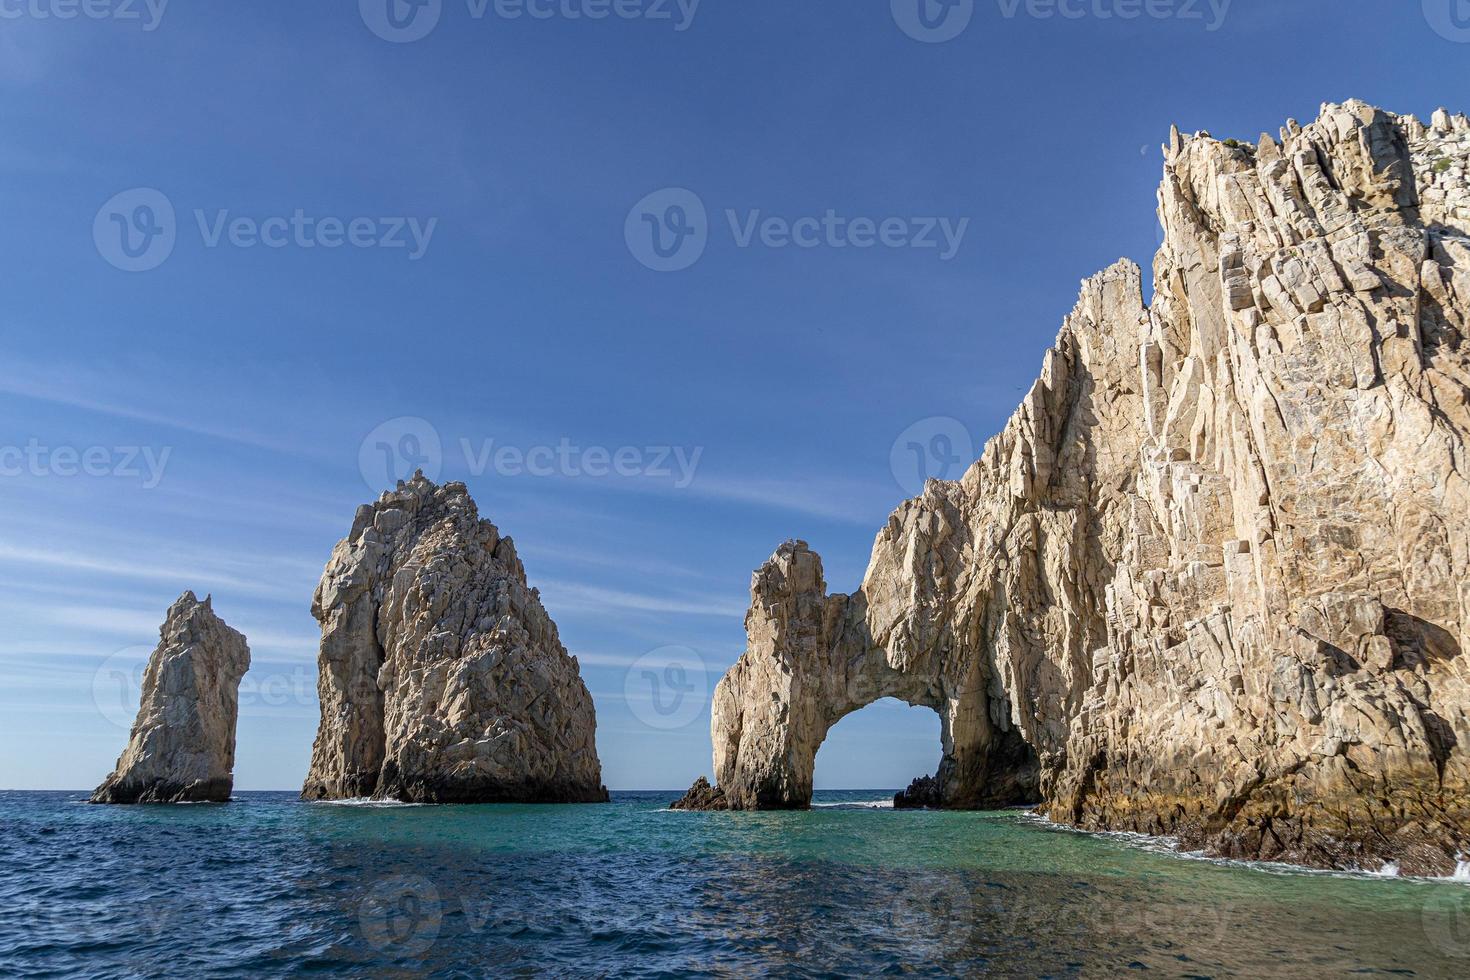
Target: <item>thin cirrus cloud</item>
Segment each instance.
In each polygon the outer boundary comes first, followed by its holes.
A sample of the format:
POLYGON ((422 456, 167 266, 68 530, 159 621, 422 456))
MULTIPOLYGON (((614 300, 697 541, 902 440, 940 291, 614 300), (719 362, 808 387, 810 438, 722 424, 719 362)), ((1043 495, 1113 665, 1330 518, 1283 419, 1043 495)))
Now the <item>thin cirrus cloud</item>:
POLYGON ((178 415, 138 408, 105 399, 83 397, 74 393, 79 390, 97 390, 96 379, 88 373, 79 373, 64 378, 55 372, 26 367, 0 381, 0 393, 38 401, 122 420, 137 422, 274 452, 305 456, 314 455, 308 451, 246 430, 201 425, 178 415))
POLYGON ((186 558, 178 562, 149 564, 126 558, 111 558, 93 553, 0 545, 0 561, 20 566, 43 567, 71 571, 96 573, 123 579, 177 583, 192 583, 195 588, 227 588, 242 594, 260 597, 289 599, 297 596, 297 591, 284 586, 269 584, 280 579, 278 565, 262 562, 260 577, 245 577, 186 558))
POLYGON ((718 617, 744 617, 747 604, 741 599, 709 594, 665 596, 631 592, 557 580, 541 579, 537 585, 549 610, 587 613, 624 612, 628 611, 718 617))

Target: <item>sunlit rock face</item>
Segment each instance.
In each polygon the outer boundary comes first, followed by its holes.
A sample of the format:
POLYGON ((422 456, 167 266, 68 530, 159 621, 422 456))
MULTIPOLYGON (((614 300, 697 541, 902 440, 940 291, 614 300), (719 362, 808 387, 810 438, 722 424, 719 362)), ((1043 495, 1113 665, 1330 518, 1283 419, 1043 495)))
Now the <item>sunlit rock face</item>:
POLYGON ((1087 281, 1025 401, 959 482, 932 482, 879 532, 861 589, 828 597, 817 557, 799 542, 786 545, 755 575, 747 651, 718 687, 713 715, 715 772, 725 806, 756 808, 808 806, 815 749, 840 715, 886 695, 936 708, 945 722, 939 794, 947 807, 1039 800, 1050 818, 1087 828, 1174 834, 1215 854, 1371 869, 1395 860, 1405 873, 1447 873, 1470 844, 1470 728, 1465 649, 1470 622, 1470 496, 1467 492, 1470 265, 1470 120, 1440 111, 1428 125, 1353 101, 1252 144, 1171 133, 1158 205, 1167 237, 1155 260, 1153 304, 1144 305, 1140 269, 1125 260, 1087 281))
POLYGON ((438 486, 419 475, 357 512, 350 534, 336 546, 317 591, 312 610, 323 630, 318 664, 321 722, 302 796, 311 800, 371 797, 433 803, 542 802, 601 802, 607 799, 595 745, 595 711, 575 659, 567 654, 509 539, 480 516, 463 483, 438 486))
POLYGON ((127 745, 113 773, 94 791, 91 802, 114 804, 207 802, 228 802, 232 793, 240 681, 251 663, 246 637, 226 625, 214 612, 210 596, 201 602, 192 592, 186 592, 170 607, 160 631, 160 643, 151 655, 143 678, 139 711, 127 745))

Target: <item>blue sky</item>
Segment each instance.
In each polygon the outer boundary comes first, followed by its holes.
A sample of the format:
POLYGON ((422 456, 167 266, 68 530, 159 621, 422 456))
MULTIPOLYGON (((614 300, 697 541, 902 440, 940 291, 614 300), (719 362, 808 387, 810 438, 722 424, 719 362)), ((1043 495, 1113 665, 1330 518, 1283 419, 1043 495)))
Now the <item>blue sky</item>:
MULTIPOLYGON (((911 441, 934 465, 969 454, 1004 424, 1077 296, 1077 282, 1124 255, 1147 266, 1158 243, 1154 194, 1169 124, 1249 139, 1325 102, 1358 97, 1424 118, 1439 105, 1470 109, 1470 5, 1457 0, 1152 0, 1156 13, 1130 20, 1128 0, 1070 0, 1081 17, 1033 16, 1052 6, 993 0, 958 6, 926 39, 911 0, 559 0, 548 18, 450 0, 386 20, 386 2, 96 3, 105 17, 55 17, 67 0, 6 0, 0 5, 0 787, 85 789, 111 769, 133 708, 124 679, 154 644, 167 605, 186 589, 214 593, 217 611, 251 639, 254 666, 243 695, 236 784, 240 789, 297 788, 316 726, 312 588, 354 511, 408 458, 467 482, 483 512, 516 542, 598 704, 599 749, 611 788, 680 788, 709 771, 707 691, 741 651, 750 573, 788 536, 824 554, 830 588, 858 585, 876 529, 917 478, 911 441)), ((818 787, 897 786, 934 769, 938 719, 930 711, 875 705, 841 723, 818 758, 818 787)))

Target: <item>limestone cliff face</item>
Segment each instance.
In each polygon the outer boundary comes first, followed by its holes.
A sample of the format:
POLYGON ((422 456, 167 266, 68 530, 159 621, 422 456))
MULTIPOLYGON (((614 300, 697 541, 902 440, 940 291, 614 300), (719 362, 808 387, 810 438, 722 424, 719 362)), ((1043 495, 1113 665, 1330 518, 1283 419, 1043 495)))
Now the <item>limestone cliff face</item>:
POLYGON ((211 597, 200 602, 192 592, 186 592, 169 610, 160 632, 160 643, 150 657, 142 683, 140 707, 128 744, 114 771, 92 794, 92 803, 126 803, 227 802, 232 793, 239 685, 251 662, 245 637, 229 627, 213 613, 211 597))
POLYGON ((310 800, 373 797, 436 803, 525 802, 597 802, 607 799, 595 746, 595 710, 574 658, 568 655, 535 590, 529 587, 512 541, 479 515, 463 483, 437 486, 420 475, 358 511, 349 535, 336 546, 317 591, 312 612, 323 628, 319 659, 320 726, 303 795, 310 800))
POLYGON ((1039 800, 1050 817, 1085 827, 1175 834, 1214 853, 1339 867, 1399 861, 1404 871, 1447 872, 1470 842, 1470 494, 1467 485, 1470 373, 1470 119, 1438 112, 1429 126, 1352 101, 1249 146, 1172 133, 1159 200, 1167 240, 1155 259, 1153 305, 1144 306, 1140 269, 1125 261, 1088 280, 1024 403, 959 482, 932 482, 879 532, 861 590, 827 597, 818 559, 799 542, 783 547, 755 577, 747 651, 717 689, 713 727, 716 775, 727 806, 806 806, 815 747, 845 712, 888 694, 937 708, 945 722, 940 794, 949 807, 1039 800))

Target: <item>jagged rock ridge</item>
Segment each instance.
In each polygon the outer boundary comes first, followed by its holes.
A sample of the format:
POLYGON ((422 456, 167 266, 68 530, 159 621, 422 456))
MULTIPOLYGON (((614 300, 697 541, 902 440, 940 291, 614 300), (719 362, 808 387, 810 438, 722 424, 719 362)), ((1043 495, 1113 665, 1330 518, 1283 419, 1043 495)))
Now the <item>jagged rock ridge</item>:
POLYGON ((480 516, 463 483, 436 485, 419 475, 357 511, 350 534, 335 547, 316 594, 312 611, 322 628, 318 684, 322 719, 302 797, 316 800, 372 797, 434 803, 535 802, 601 802, 607 799, 595 746, 595 711, 575 658, 568 655, 535 589, 530 588, 512 541, 480 516))
POLYGON ((240 681, 251 663, 246 637, 226 625, 213 611, 211 596, 201 602, 188 591, 170 607, 160 631, 160 642, 150 657, 143 678, 139 711, 127 745, 114 770, 90 797, 93 803, 127 804, 131 803, 228 802, 232 791, 240 681))
POLYGON ((1368 869, 1395 860, 1405 873, 1447 873, 1470 844, 1470 726, 1465 649, 1470 622, 1470 502, 1466 482, 1470 354, 1465 335, 1470 296, 1470 119, 1438 111, 1429 125, 1351 101, 1250 145, 1172 132, 1158 204, 1167 239, 1155 259, 1153 304, 1144 306, 1140 270, 1125 260, 1087 281, 1023 405, 959 482, 932 482, 880 531, 861 590, 828 597, 816 557, 802 543, 787 544, 755 575, 747 651, 717 688, 713 724, 718 804, 747 808, 807 805, 813 756, 828 726, 847 711, 889 694, 937 708, 945 722, 939 782, 947 807, 1039 800, 1050 817, 1086 828, 1170 833, 1216 854, 1368 869))

